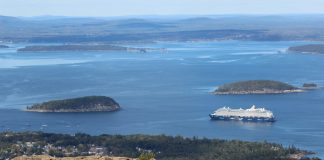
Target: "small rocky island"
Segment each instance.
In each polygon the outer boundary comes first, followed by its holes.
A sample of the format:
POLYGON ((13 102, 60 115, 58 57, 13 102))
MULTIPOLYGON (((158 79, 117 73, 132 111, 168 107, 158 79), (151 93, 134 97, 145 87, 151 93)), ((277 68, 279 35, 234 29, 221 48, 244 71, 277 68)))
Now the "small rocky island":
POLYGON ((288 48, 288 52, 292 52, 305 53, 309 53, 324 54, 324 44, 312 44, 308 45, 304 45, 291 47, 288 48))
POLYGON ((102 96, 86 96, 88 97, 83 97, 70 99, 60 100, 55 100, 46 102, 39 104, 35 104, 31 106, 27 107, 27 111, 34 112, 107 112, 116 111, 120 109, 120 108, 119 104, 112 99, 113 98, 102 96))
POLYGON ((5 45, 0 45, 0 48, 9 48, 9 46, 5 45))
POLYGON ((278 94, 287 93, 302 92, 303 90, 293 86, 286 83, 276 81, 266 80, 251 80, 249 81, 242 81, 233 83, 225 84, 221 86, 220 86, 216 89, 214 93, 217 94, 278 94))
POLYGON ((50 52, 69 51, 75 52, 84 51, 118 51, 133 52, 137 52, 144 53, 154 51, 165 51, 165 49, 163 48, 138 48, 119 46, 115 45, 103 44, 68 44, 66 45, 39 45, 27 46, 23 48, 18 49, 17 51, 20 52, 50 52))
POLYGON ((317 87, 317 84, 313 83, 304 83, 303 86, 304 89, 317 89, 318 85, 317 87))

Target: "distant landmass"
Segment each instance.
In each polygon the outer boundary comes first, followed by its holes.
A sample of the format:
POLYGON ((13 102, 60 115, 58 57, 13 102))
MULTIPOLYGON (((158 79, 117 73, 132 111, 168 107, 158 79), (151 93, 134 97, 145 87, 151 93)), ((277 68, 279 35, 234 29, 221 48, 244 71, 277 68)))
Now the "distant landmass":
POLYGON ((9 46, 4 45, 0 45, 0 48, 9 48, 9 46))
POLYGON ((16 17, 0 16, 0 41, 6 42, 49 43, 65 43, 102 42, 109 43, 113 42, 118 43, 133 43, 165 41, 196 41, 231 40, 251 40, 256 41, 309 40, 323 41, 324 37, 324 31, 317 28, 324 28, 324 20, 322 16, 316 15, 261 15, 257 16, 245 15, 229 15, 209 16, 205 16, 175 16, 131 17, 123 17, 110 19, 106 17, 66 17, 62 16, 22 17, 16 17))
POLYGON ((48 52, 67 51, 120 51, 135 52, 139 52, 143 53, 151 51, 162 51, 166 50, 164 49, 143 48, 137 48, 118 46, 114 45, 102 44, 72 44, 68 45, 43 45, 27 46, 23 48, 18 49, 17 51, 20 52, 48 52))
POLYGON ((35 104, 29 107, 27 107, 27 111, 36 112, 107 112, 119 110, 120 108, 119 104, 112 99, 113 98, 102 96, 86 96, 88 97, 83 97, 70 99, 60 100, 55 100, 46 102, 39 104, 35 104))
POLYGON ((302 90, 289 84, 277 81, 265 80, 252 80, 248 81, 242 81, 233 83, 225 84, 221 86, 220 86, 216 89, 214 93, 217 94, 272 94, 287 93, 300 92, 304 90, 302 90))
POLYGON ((308 53, 313 53, 324 54, 324 44, 309 44, 311 45, 307 45, 297 46, 289 47, 288 50, 289 52, 293 52, 308 53))

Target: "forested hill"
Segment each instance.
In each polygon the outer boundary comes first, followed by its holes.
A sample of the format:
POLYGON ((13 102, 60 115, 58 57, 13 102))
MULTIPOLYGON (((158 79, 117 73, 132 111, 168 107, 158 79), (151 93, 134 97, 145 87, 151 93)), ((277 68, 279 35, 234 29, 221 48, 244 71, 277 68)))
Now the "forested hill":
POLYGON ((274 159, 286 160, 291 159, 292 155, 308 153, 293 147, 286 148, 281 145, 264 142, 247 142, 234 140, 230 141, 225 140, 211 139, 186 138, 178 136, 174 137, 162 135, 151 136, 145 135, 108 135, 92 136, 85 134, 78 134, 72 135, 35 132, 27 132, 21 133, 5 132, 0 134, 0 159, 10 159, 17 156, 23 155, 44 154, 48 154, 52 156, 61 157, 68 155, 73 156, 85 155, 89 155, 90 151, 97 148, 101 148, 99 152, 103 155, 133 157, 139 157, 140 154, 144 152, 151 152, 156 155, 156 159, 163 160, 186 160, 190 159, 199 160, 208 160, 212 159, 227 160, 276 160, 274 159), (71 150, 74 150, 73 154, 71 155, 71 150))

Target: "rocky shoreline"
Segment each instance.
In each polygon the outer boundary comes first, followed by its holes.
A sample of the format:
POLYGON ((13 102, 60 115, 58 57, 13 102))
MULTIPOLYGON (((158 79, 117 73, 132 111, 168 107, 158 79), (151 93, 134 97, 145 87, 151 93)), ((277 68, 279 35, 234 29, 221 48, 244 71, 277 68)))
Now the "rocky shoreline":
POLYGON ((105 108, 99 109, 101 108, 85 109, 79 110, 73 109, 75 110, 69 109, 53 110, 36 109, 27 109, 24 111, 31 112, 36 112, 45 113, 49 112, 56 113, 66 113, 71 112, 69 113, 73 112, 77 113, 88 112, 112 112, 120 110, 120 107, 117 105, 113 105, 115 106, 105 106, 107 107, 111 107, 108 109, 103 109, 105 108))
POLYGON ((302 89, 294 89, 296 90, 291 90, 275 91, 238 91, 234 92, 236 91, 224 92, 216 92, 218 91, 213 92, 214 94, 221 95, 227 95, 232 94, 236 95, 251 94, 281 94, 296 93, 300 93, 306 91, 302 89))

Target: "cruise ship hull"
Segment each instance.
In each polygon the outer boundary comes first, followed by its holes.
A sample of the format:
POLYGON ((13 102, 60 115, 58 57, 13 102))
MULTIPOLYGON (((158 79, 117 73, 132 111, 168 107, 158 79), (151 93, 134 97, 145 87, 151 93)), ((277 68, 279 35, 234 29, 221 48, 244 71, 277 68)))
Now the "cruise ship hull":
POLYGON ((217 120, 232 121, 232 120, 235 121, 239 121, 256 122, 275 122, 275 118, 271 117, 273 118, 257 117, 245 117, 229 116, 219 116, 211 114, 209 115, 212 121, 213 120, 217 120))

